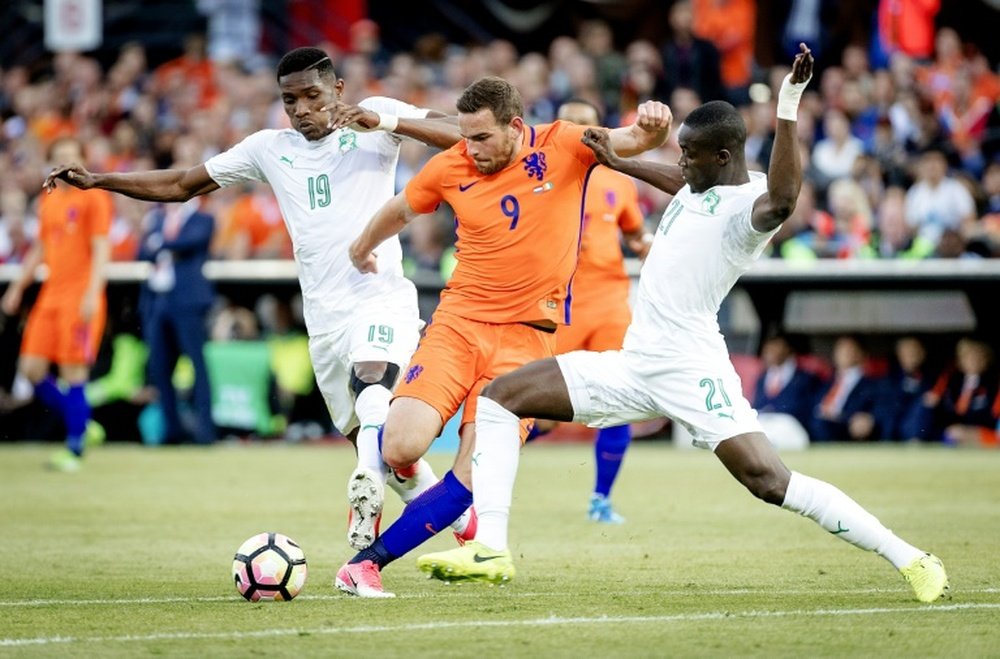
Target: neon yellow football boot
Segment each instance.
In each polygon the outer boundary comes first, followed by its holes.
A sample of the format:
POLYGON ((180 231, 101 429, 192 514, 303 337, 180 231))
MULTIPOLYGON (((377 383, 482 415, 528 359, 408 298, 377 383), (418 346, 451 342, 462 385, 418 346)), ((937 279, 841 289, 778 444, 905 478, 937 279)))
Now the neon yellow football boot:
POLYGON ((463 546, 447 551, 423 555, 417 559, 417 565, 428 577, 448 582, 470 581, 475 582, 487 582, 495 584, 503 584, 514 578, 516 572, 509 549, 501 551, 493 550, 478 542, 470 541, 463 546))
POLYGON ((939 599, 950 598, 950 588, 949 581, 942 562, 939 558, 931 554, 926 554, 919 557, 900 570, 906 581, 911 585, 918 600, 927 603, 933 602, 939 599))
POLYGON ((50 470, 68 473, 79 472, 81 465, 81 458, 67 448, 62 448, 51 455, 47 465, 50 470))

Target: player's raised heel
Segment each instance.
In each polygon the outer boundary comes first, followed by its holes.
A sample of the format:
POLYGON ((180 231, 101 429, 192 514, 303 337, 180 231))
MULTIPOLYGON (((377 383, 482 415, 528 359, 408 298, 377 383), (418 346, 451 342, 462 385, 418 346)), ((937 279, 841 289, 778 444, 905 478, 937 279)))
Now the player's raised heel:
POLYGON ((391 598, 396 597, 394 593, 384 591, 378 566, 373 561, 363 561, 358 563, 347 563, 339 569, 335 579, 335 587, 345 593, 363 598, 391 598))
POLYGON ((939 558, 931 554, 924 554, 899 571, 911 586, 918 600, 927 603, 942 599, 950 598, 950 584, 942 562, 939 558))
POLYGON ((347 493, 351 511, 347 534, 347 539, 350 546, 358 551, 368 548, 374 541, 378 533, 378 523, 382 510, 384 498, 384 486, 380 477, 372 470, 364 468, 358 468, 352 474, 348 483, 347 493))
POLYGON ((417 559, 418 568, 432 578, 448 582, 460 582, 467 581, 503 584, 513 579, 516 573, 509 550, 495 551, 478 542, 472 541, 455 549, 423 555, 417 559))

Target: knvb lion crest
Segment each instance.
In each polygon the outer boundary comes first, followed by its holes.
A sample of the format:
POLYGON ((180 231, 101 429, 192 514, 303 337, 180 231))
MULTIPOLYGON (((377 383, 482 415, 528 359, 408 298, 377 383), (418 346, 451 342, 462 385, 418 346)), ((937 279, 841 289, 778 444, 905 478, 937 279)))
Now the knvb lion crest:
POLYGON ((423 365, 415 365, 410 367, 407 371, 405 375, 405 382, 408 384, 420 376, 424 369, 423 365))
POLYGON ((547 166, 544 153, 538 152, 534 152, 523 158, 524 167, 530 179, 532 177, 540 181, 543 180, 544 174, 547 170, 547 166))

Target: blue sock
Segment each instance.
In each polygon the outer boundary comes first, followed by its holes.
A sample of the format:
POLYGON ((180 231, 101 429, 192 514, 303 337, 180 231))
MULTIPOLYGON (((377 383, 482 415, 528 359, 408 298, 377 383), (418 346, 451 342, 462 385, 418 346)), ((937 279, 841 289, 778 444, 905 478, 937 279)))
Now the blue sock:
POLYGON ((34 391, 35 397, 47 407, 54 410, 62 416, 64 415, 64 408, 65 396, 59 388, 57 383, 54 377, 50 375, 34 385, 34 391))
POLYGON ((630 426, 626 425, 604 428, 599 430, 595 444, 596 470, 596 480, 594 493, 608 497, 618 473, 631 438, 630 426))
POLYGON ((530 442, 541 436, 548 434, 551 430, 540 430, 537 423, 533 423, 530 428, 527 436, 525 442, 530 442))
POLYGON ((65 397, 64 408, 64 415, 67 434, 66 447, 78 456, 82 455, 83 449, 83 439, 87 423, 90 417, 90 407, 85 398, 83 384, 70 385, 65 397))
POLYGON ((355 563, 371 559, 381 568, 393 560, 404 555, 435 535, 441 530, 447 529, 473 502, 472 493, 449 470, 440 481, 408 504, 401 515, 376 541, 371 547, 358 553, 350 562, 355 563))

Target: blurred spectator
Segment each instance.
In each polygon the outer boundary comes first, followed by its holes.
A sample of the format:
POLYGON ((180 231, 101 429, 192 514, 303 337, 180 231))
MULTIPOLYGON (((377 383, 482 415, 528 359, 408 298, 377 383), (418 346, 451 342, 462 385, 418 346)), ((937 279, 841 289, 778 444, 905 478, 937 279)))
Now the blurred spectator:
POLYGON ((28 214, 28 197, 21 188, 10 186, 1 186, 0 191, 0 263, 20 264, 28 253, 37 234, 37 220, 28 214))
POLYGON ((631 66, 622 53, 615 50, 611 28, 604 20, 588 20, 583 23, 578 32, 578 41, 583 52, 594 60, 598 91, 600 92, 601 106, 611 113, 617 110, 622 86, 622 81, 626 76, 626 69, 631 66))
POLYGON ((721 54, 721 79, 726 91, 727 99, 735 105, 743 105, 747 97, 747 89, 751 80, 751 70, 753 58, 754 32, 756 9, 756 0, 692 0, 693 30, 696 35, 712 42, 721 54))
POLYGON ((815 248, 819 256, 829 258, 870 258, 876 254, 871 245, 871 237, 873 226, 873 215, 865 193, 857 183, 848 177, 833 182, 828 191, 828 205, 833 221, 832 226, 819 228, 815 248))
POLYGON ((692 30, 693 22, 691 0, 679 0, 671 6, 668 17, 670 32, 666 39, 662 52, 665 92, 670 93, 681 87, 693 89, 705 101, 723 98, 721 77, 720 58, 718 50, 712 42, 695 36, 692 30))
POLYGON ((930 239, 916 234, 906 219, 906 192, 901 187, 891 187, 886 190, 885 195, 877 210, 878 233, 876 247, 878 254, 883 258, 924 258, 933 254, 936 246, 930 239))
POLYGON ((229 259, 288 259, 292 257, 292 245, 274 195, 266 184, 256 182, 229 207, 224 216, 222 227, 217 236, 213 252, 222 258, 229 259))
POLYGON ((631 42, 626 50, 627 64, 621 82, 620 102, 611 106, 612 111, 605 120, 613 124, 623 124, 623 117, 635 110, 639 104, 647 100, 657 100, 664 97, 663 65, 660 53, 652 43, 644 40, 631 42), (612 113, 616 109, 621 110, 619 115, 612 113))
POLYGON ((816 207, 815 187, 809 180, 803 180, 795 208, 791 216, 782 224, 771 243, 774 255, 790 261, 811 261, 817 258, 818 229, 834 226, 834 219, 826 212, 816 207))
POLYGON ((957 342, 955 354, 957 368, 942 375, 932 390, 926 393, 923 399, 925 424, 933 428, 931 439, 940 439, 947 443, 963 445, 996 445, 1000 404, 997 373, 993 365, 994 353, 989 344, 976 338, 966 337, 957 342))
POLYGON ((766 368, 756 383, 753 406, 760 414, 786 414, 792 416, 806 429, 810 424, 819 384, 815 376, 799 366, 796 353, 789 339, 783 335, 778 335, 765 340, 761 350, 761 356, 766 368))
POLYGON ((929 150, 922 155, 917 167, 917 181, 906 193, 906 220, 918 235, 936 246, 945 230, 952 229, 965 233, 973 230, 976 221, 975 204, 973 197, 957 179, 948 175, 948 164, 944 154, 938 150, 929 150))
POLYGON ((265 63, 259 52, 261 33, 260 4, 262 0, 196 0, 196 8, 208 19, 207 54, 216 65, 239 65, 250 72, 262 67, 265 63))
POLYGON ((837 179, 844 178, 850 175, 856 159, 863 153, 863 144, 860 139, 851 134, 849 120, 841 110, 831 109, 826 113, 823 123, 825 137, 817 142, 812 154, 813 173, 820 188, 824 189, 837 179))
POLYGON ((882 382, 882 392, 876 414, 880 434, 884 439, 900 441, 926 439, 930 434, 931 428, 925 426, 924 416, 921 411, 924 395, 935 382, 935 376, 928 368, 926 347, 919 338, 912 336, 903 336, 895 342, 894 350, 895 360, 888 374, 882 382))
POLYGON ((350 42, 349 47, 350 54, 361 56, 369 62, 373 68, 376 77, 381 77, 386 73, 390 59, 390 55, 381 42, 379 25, 370 19, 361 19, 351 24, 349 31, 350 42))
POLYGON ((141 244, 140 259, 153 263, 153 271, 143 286, 140 299, 140 307, 144 337, 149 349, 149 382, 157 390, 164 418, 166 443, 183 443, 189 436, 198 444, 209 444, 216 440, 216 431, 212 419, 210 381, 203 354, 206 337, 206 315, 215 298, 213 287, 202 272, 208 254, 214 223, 213 217, 199 210, 200 200, 195 199, 182 204, 171 204, 156 209, 149 216, 150 226, 141 244), (194 371, 192 402, 195 414, 195 427, 189 432, 182 423, 172 376, 181 353, 190 358, 194 371))
POLYGON ((747 139, 745 145, 745 152, 748 166, 751 170, 767 172, 770 160, 771 150, 774 139, 775 109, 770 102, 755 102, 743 108, 744 117, 747 128, 747 139))
POLYGON ((847 440, 860 441, 877 439, 877 429, 874 416, 878 401, 878 384, 876 380, 866 375, 864 369, 866 354, 858 338, 850 336, 841 336, 835 341, 833 353, 834 377, 830 384, 821 390, 818 404, 814 407, 810 436, 815 441, 847 440))
POLYGON ((196 107, 205 108, 211 106, 218 97, 219 92, 215 84, 215 66, 207 57, 205 36, 200 34, 192 34, 184 39, 184 50, 180 56, 161 65, 154 71, 154 86, 160 96, 176 100, 175 105, 182 99, 189 97, 193 99, 196 107))
POLYGON ((879 0, 877 12, 877 28, 873 38, 872 48, 876 65, 885 66, 889 58, 895 54, 900 53, 919 59, 928 59, 932 53, 935 18, 940 9, 940 0, 879 0))

